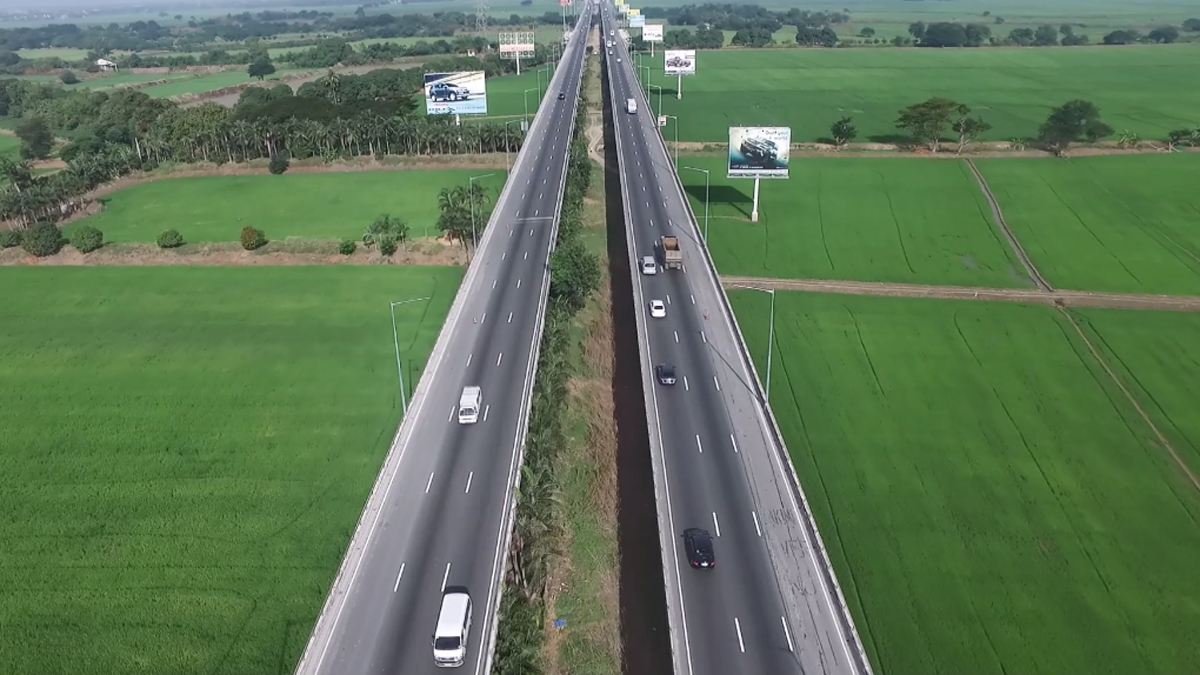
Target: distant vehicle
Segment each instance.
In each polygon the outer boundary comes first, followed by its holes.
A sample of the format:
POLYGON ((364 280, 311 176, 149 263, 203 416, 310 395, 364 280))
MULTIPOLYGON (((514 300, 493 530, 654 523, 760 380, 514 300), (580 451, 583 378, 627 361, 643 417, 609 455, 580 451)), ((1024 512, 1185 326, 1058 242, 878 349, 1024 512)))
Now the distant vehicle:
POLYGON ((614 35, 614 31, 610 29, 610 36, 614 35))
POLYGON ((663 267, 667 269, 683 269, 683 257, 680 249, 678 237, 674 236, 663 236, 659 239, 663 257, 663 267))
POLYGON ((689 60, 679 57, 672 57, 666 61, 666 66, 673 68, 688 68, 692 65, 689 60))
POLYGON ((661 300, 651 300, 649 303, 649 309, 652 318, 666 318, 666 310, 664 302, 661 300))
POLYGON ((774 160, 778 157, 778 146, 774 141, 759 137, 750 137, 743 140, 739 149, 742 155, 751 160, 762 163, 774 160))
MULTIPOLYGON (((630 97, 627 101, 627 112, 630 114, 636 114, 637 110, 637 104, 636 99, 630 97)), ((618 58, 618 62, 620 61, 618 58)))
POLYGON ((475 424, 478 420, 479 412, 481 401, 481 388, 478 386, 466 386, 461 392, 458 410, 458 422, 461 424, 475 424))
POLYGON ((689 528, 683 532, 684 544, 689 563, 694 568, 701 568, 710 569, 715 567, 715 554, 711 534, 706 530, 699 528, 689 528))
POLYGON ((646 275, 655 275, 657 272, 657 265, 654 256, 644 256, 642 260, 642 273, 646 275))
POLYGON ((620 57, 618 57, 617 60, 618 63, 621 63, 622 61, 620 57))
POLYGON ((660 364, 656 366, 656 377, 660 384, 668 386, 676 384, 675 366, 670 364, 660 364))
POLYGON ((558 95, 558 100, 564 100, 565 98, 565 93, 561 92, 558 95))
POLYGON ((468 100, 471 94, 470 90, 462 86, 444 82, 438 82, 430 86, 430 99, 433 101, 451 101, 468 100))
POLYGON ((439 667, 460 667, 464 664, 472 617, 472 601, 465 587, 449 586, 445 588, 437 623, 432 641, 435 664, 439 667))

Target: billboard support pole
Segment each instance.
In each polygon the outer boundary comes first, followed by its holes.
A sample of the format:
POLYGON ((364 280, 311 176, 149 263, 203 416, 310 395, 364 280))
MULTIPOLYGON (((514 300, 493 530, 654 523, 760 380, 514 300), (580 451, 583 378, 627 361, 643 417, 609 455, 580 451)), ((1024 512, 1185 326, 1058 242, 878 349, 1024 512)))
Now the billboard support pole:
POLYGON ((677 75, 677 100, 682 99, 682 74, 677 75))
POLYGON ((758 222, 759 218, 759 198, 760 178, 754 178, 753 203, 751 217, 751 222, 758 222))
POLYGON ((520 54, 521 53, 517 52, 516 57, 516 75, 520 75, 521 70, 520 69, 520 54))

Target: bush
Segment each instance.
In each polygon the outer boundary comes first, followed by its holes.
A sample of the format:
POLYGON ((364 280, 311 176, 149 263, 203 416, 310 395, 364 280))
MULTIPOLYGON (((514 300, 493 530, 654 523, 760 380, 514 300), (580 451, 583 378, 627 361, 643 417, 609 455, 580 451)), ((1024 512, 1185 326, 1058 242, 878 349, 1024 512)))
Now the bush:
POLYGON ((61 232, 55 225, 48 223, 41 223, 26 231, 22 237, 22 247, 29 253, 38 257, 44 257, 56 254, 60 251, 64 242, 61 232))
POLYGON ((357 245, 355 241, 351 240, 344 240, 340 242, 338 249, 339 253, 349 256, 355 253, 357 245))
POLYGON ((176 248, 183 245, 185 242, 181 234, 176 229, 168 229, 160 234, 157 239, 157 245, 161 248, 165 249, 176 248))
POLYGON ((77 250, 82 253, 89 253, 102 247, 104 242, 102 232, 96 228, 91 226, 83 225, 73 230, 70 235, 70 244, 77 250))
POLYGON ((77 75, 68 69, 60 74, 59 79, 65 85, 71 85, 79 83, 80 81, 77 75))
POLYGON ((386 235, 378 238, 377 243, 380 253, 384 256, 391 256, 396 252, 398 247, 396 239, 392 236, 386 235))
POLYGON ((15 230, 0 230, 0 248, 10 248, 18 246, 21 244, 21 233, 15 230))
POLYGON ((269 172, 274 175, 283 175, 290 167, 290 161, 288 157, 282 154, 277 153, 271 157, 269 164, 269 172))
POLYGON ((244 227, 241 233, 240 242, 244 249, 248 251, 255 250, 264 246, 267 242, 265 234, 262 230, 251 227, 244 227))

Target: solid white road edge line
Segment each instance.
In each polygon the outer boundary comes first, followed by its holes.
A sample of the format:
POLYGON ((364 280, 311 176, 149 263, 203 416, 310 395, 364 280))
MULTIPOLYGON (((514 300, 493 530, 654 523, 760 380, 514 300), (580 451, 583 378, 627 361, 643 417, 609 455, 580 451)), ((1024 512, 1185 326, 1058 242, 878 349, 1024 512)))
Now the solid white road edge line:
POLYGON ((787 622, 785 617, 781 616, 781 621, 790 652, 794 653, 795 649, 793 641, 788 627, 787 622))

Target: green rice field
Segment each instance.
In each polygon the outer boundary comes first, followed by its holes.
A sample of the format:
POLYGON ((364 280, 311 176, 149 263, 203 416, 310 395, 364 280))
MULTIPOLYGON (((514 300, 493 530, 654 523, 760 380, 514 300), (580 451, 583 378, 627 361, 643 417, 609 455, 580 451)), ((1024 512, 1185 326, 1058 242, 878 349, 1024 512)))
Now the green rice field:
MULTIPOLYGON (((1006 673, 1171 674, 1187 672, 1200 660, 1200 577, 1194 573, 1200 554, 1200 493, 1184 478, 1063 317, 1049 308, 1003 304, 779 293, 771 401, 876 672, 985 675, 1006 673)), ((1194 416, 1195 386, 1169 371, 1175 361, 1200 362, 1200 326, 1193 317, 1150 320, 1149 326, 1171 335, 1153 343, 1173 351, 1137 355, 1146 347, 1136 340, 1149 313, 1109 311, 1092 318, 1136 374, 1164 411, 1194 416)), ((770 298, 762 293, 734 292, 732 300, 762 374, 770 298)))
POLYGON ((977 164, 995 195, 1009 225, 1039 269, 1051 284, 1072 289, 1119 292, 1200 295, 1200 204, 1196 197, 1196 185, 1200 184, 1200 155, 1184 153, 1170 156, 1156 155, 1078 158, 1065 161, 1026 159, 981 159, 977 164))
POLYGON ((861 141, 891 142, 903 139, 893 124, 900 109, 933 96, 947 97, 967 104, 994 126, 983 138, 999 140, 1033 137, 1053 106, 1078 97, 1097 103, 1105 121, 1119 132, 1125 128, 1146 138, 1165 138, 1167 131, 1195 125, 1195 111, 1200 108, 1200 89, 1191 86, 1198 50, 1192 44, 1121 48, 1001 49, 997 48, 950 50, 927 49, 766 50, 704 51, 697 55, 697 76, 683 78, 682 99, 676 100, 677 79, 663 77, 661 52, 652 59, 647 55, 639 60, 652 68, 651 82, 664 88, 664 113, 680 117, 680 141, 726 142, 730 126, 790 126, 793 142, 814 142, 829 136, 829 126, 841 116, 854 117, 861 141))
MULTIPOLYGON (((249 76, 244 68, 240 69, 225 71, 198 77, 189 77, 168 83, 144 88, 142 91, 152 98, 167 98, 192 94, 201 94, 257 80, 249 76)), ((266 81, 277 80, 282 76, 294 71, 280 70, 266 81)))
MULTIPOLYGON (((679 166, 709 170, 710 246, 716 265, 724 275, 875 281, 999 287, 1032 287, 1019 263, 996 226, 977 182, 963 162, 905 158, 863 159, 793 159, 790 180, 761 180, 759 222, 751 223, 754 180, 726 178, 726 160, 683 156, 679 166)), ((704 223, 705 175, 682 167, 680 175, 702 230, 704 223)))
POLYGON ((31 60, 53 58, 57 58, 67 61, 76 61, 84 59, 87 55, 88 51, 84 49, 62 48, 44 48, 40 49, 22 49, 15 52, 23 59, 31 60))
POLYGON ((243 226, 262 228, 269 239, 359 239, 373 220, 384 213, 407 221, 413 238, 439 235, 437 196, 441 188, 467 184, 469 176, 494 173, 492 177, 476 181, 486 188, 493 204, 504 184, 505 172, 457 170, 435 171, 395 171, 294 174, 163 179, 126 189, 105 198, 105 211, 83 221, 101 230, 109 243, 153 242, 164 229, 175 228, 191 243, 237 241, 243 226))
POLYGON ((0 428, 0 564, 6 579, 0 602, 0 673, 48 675, 193 675, 197 673, 290 673, 302 651, 401 414, 388 301, 431 294, 433 300, 397 308, 398 328, 410 385, 421 373, 462 276, 462 269, 422 267, 134 268, 5 268, 0 268, 5 297, 0 306, 0 428))
POLYGON ((18 158, 21 144, 20 140, 16 137, 5 134, 0 134, 0 157, 7 157, 14 160, 18 158))

